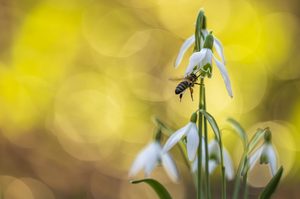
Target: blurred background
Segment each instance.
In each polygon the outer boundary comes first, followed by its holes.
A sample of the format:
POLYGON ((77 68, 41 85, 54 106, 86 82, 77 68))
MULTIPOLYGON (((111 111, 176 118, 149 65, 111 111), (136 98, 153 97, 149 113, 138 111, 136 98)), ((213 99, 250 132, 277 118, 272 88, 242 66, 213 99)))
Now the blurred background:
MULTIPOLYGON (((181 77, 189 60, 186 55, 179 69, 175 70, 173 64, 182 42, 194 32, 195 19, 200 8, 204 8, 208 19, 208 27, 223 42, 228 71, 232 82, 234 97, 229 98, 218 70, 214 69, 212 78, 206 81, 208 111, 214 115, 222 130, 225 145, 232 154, 236 167, 242 151, 242 145, 238 138, 228 127, 227 118, 232 117, 239 121, 251 136, 258 127, 269 126, 273 133, 273 140, 279 156, 278 163, 285 168, 282 182, 274 198, 299 198, 300 172, 300 51, 299 47, 300 19, 299 1, 259 0, 123 0, 0 0, 0 185, 1 199, 115 199, 156 198, 154 192, 145 185, 129 185, 128 171, 137 153, 152 139, 155 126, 150 118, 154 115, 176 130, 187 123, 191 114, 197 107, 198 89, 195 89, 195 102, 186 93, 181 103, 173 91, 178 83, 169 81, 170 77, 181 77)), ((175 199, 193 198, 195 193, 189 172, 176 148, 171 151, 180 171, 181 179, 178 184, 172 183, 161 167, 156 168, 152 175, 168 188, 175 199)), ((270 178, 267 166, 259 164, 249 176, 250 192, 254 199, 270 178)), ((217 171, 212 177, 217 184, 220 175, 217 171)), ((137 178, 143 178, 142 172, 137 178)), ((227 187, 232 188, 232 181, 227 187)), ((218 192, 218 185, 213 190, 218 192)))

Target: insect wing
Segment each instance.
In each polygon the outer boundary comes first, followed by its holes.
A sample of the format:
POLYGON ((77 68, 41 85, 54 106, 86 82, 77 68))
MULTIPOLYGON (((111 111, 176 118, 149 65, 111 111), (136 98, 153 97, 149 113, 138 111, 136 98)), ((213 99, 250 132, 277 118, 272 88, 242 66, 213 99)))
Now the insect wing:
POLYGON ((172 77, 174 78, 169 78, 170 81, 179 81, 188 80, 184 77, 172 77))

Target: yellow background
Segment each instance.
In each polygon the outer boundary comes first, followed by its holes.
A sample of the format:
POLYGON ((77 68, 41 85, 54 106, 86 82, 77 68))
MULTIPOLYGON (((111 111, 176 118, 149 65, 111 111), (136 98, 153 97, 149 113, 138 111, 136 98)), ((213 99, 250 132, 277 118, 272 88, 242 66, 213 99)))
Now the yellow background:
MULTIPOLYGON (((155 126, 150 118, 155 115, 175 129, 179 128, 187 123, 191 114, 197 107, 197 88, 194 103, 186 93, 181 103, 174 93, 177 83, 169 81, 169 77, 180 77, 184 72, 191 49, 185 57, 179 69, 175 70, 173 64, 182 42, 194 32, 195 19, 200 8, 204 8, 208 19, 208 27, 223 43, 234 95, 232 100, 228 95, 218 70, 214 66, 213 77, 206 81, 208 111, 215 116, 222 130, 225 144, 233 156, 236 167, 242 148, 239 138, 229 130, 226 118, 232 117, 240 121, 250 135, 259 127, 270 126, 273 133, 273 141, 279 154, 279 162, 285 169, 282 183, 274 198, 298 198, 299 192, 300 109, 300 96, 299 5, 299 1, 219 0, 111 0, 0 0, 0 190, 4 199, 71 199, 101 198, 105 199, 126 198, 156 198, 154 192, 145 185, 132 185, 128 183, 128 170, 137 153, 152 139, 155 126)), ((180 169, 182 178, 179 184, 172 184, 161 167, 154 170, 153 176, 165 185, 176 199, 193 197, 194 191, 191 178, 178 153, 176 148, 172 152, 180 169)), ((270 177, 266 166, 257 166, 250 176, 249 183, 254 187, 264 186, 270 177)), ((249 191, 254 195, 260 192, 258 188, 253 188, 249 191)), ((217 171, 213 176, 216 184, 219 176, 217 171)), ((137 178, 143 177, 142 172, 137 178)), ((232 182, 227 187, 232 188, 232 182)))

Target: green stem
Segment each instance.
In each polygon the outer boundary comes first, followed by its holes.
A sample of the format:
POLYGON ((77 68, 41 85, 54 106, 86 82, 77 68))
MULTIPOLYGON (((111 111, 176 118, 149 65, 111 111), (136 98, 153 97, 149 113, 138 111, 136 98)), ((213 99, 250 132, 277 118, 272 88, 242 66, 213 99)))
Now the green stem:
MULTIPOLYGON (((205 148, 205 171, 206 177, 206 190, 207 198, 210 199, 211 197, 210 187, 209 170, 209 161, 208 144, 208 136, 207 125, 207 121, 205 117, 204 118, 204 130, 205 148)), ((206 112, 206 103, 205 88, 204 83, 202 87, 203 97, 203 108, 206 112)))
POLYGON ((243 155, 242 156, 241 160, 238 167, 237 174, 236 173, 234 188, 233 199, 237 199, 239 194, 240 184, 241 181, 240 181, 242 170, 242 168, 244 164, 247 152, 248 151, 244 151, 243 155))
MULTIPOLYGON (((198 126, 199 139, 198 156, 198 166, 197 164, 198 169, 197 182, 198 182, 197 187, 197 199, 201 199, 202 185, 202 136, 203 138, 202 132, 202 128, 203 114, 200 112, 199 111, 198 126)), ((204 107, 203 98, 203 82, 204 82, 203 78, 201 78, 200 83, 200 88, 199 105, 199 109, 201 109, 204 107)))
POLYGON ((244 194, 243 198, 246 199, 248 199, 248 192, 247 179, 248 173, 247 171, 243 177, 243 186, 244 194))
POLYGON ((222 199, 226 199, 226 185, 225 170, 224 162, 223 153, 223 148, 221 134, 218 140, 220 149, 221 167, 222 183, 222 199))

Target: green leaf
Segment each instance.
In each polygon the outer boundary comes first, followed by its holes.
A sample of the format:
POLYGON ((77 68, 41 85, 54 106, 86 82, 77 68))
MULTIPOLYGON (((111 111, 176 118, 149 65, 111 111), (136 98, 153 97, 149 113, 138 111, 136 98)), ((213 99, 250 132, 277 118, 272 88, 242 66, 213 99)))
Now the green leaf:
POLYGON ((169 193, 165 187, 157 181, 153 179, 149 178, 148 179, 144 179, 132 181, 129 181, 133 184, 137 184, 142 183, 142 182, 147 184, 152 187, 159 197, 161 199, 172 199, 171 195, 169 193))
POLYGON ((207 112, 204 110, 199 110, 199 112, 201 112, 207 120, 212 128, 215 135, 218 141, 220 139, 221 135, 220 136, 220 131, 216 121, 215 120, 212 115, 211 115, 207 112))
POLYGON ((274 176, 269 182, 262 192, 261 193, 259 198, 262 199, 269 199, 271 196, 275 191, 280 181, 283 171, 283 167, 281 166, 278 170, 276 174, 274 176))
POLYGON ((264 135, 266 131, 266 129, 258 129, 256 133, 254 135, 250 141, 248 145, 248 153, 249 155, 256 146, 263 137, 264 139, 264 135))
POLYGON ((235 131, 239 136, 241 139, 243 143, 244 149, 247 147, 248 141, 247 135, 245 131, 239 123, 235 120, 231 118, 228 118, 227 120, 231 125, 235 131))
POLYGON ((158 118, 154 116, 153 115, 152 119, 155 124, 159 127, 161 127, 169 132, 166 133, 168 133, 167 136, 169 136, 172 134, 170 133, 174 131, 167 126, 158 118))

